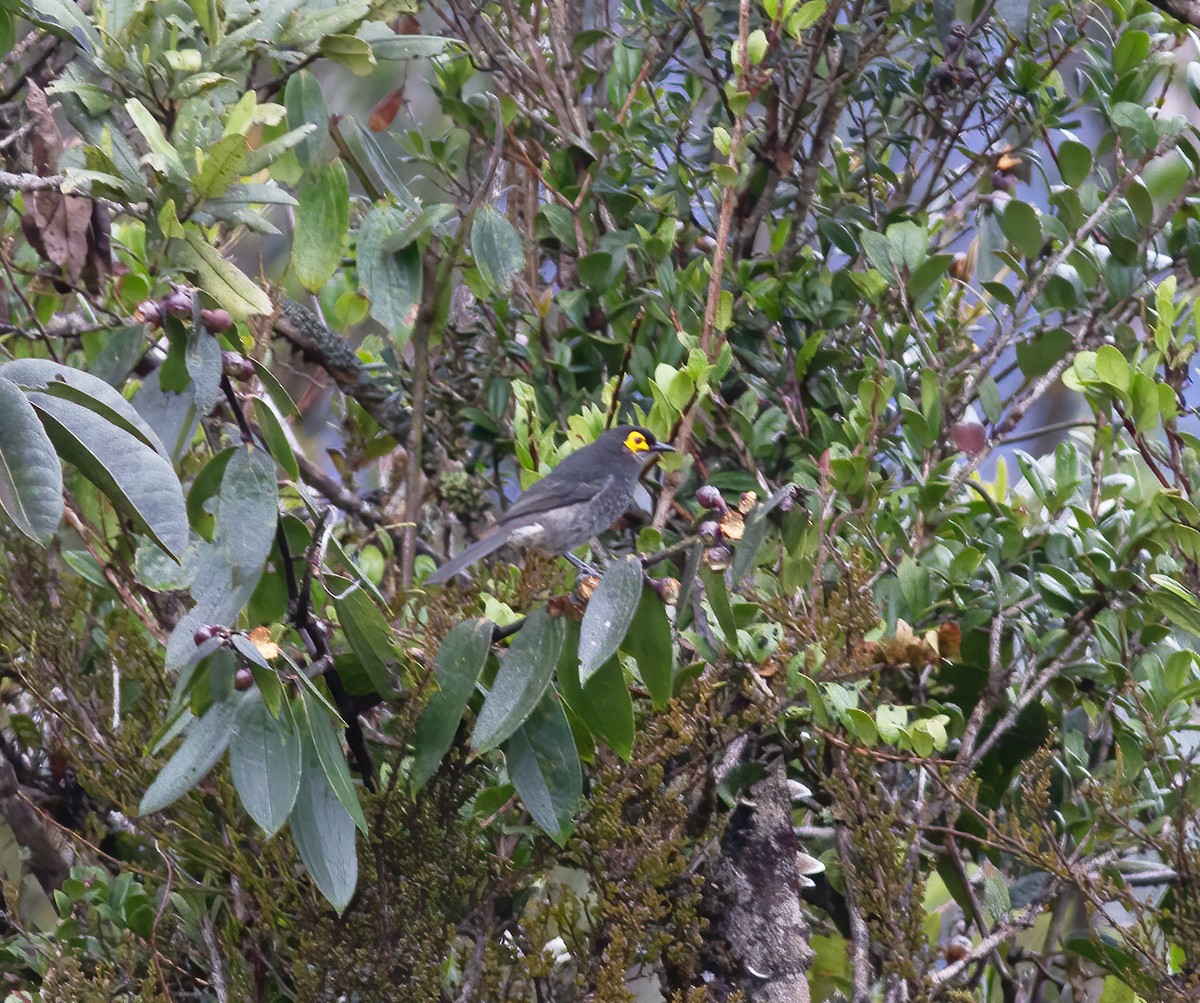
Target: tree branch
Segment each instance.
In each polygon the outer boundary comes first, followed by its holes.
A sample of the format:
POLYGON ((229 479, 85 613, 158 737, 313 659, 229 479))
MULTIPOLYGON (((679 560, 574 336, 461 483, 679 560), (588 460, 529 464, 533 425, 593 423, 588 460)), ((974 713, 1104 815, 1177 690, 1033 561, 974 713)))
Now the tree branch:
POLYGON ((341 391, 356 400, 379 424, 387 433, 401 441, 406 437, 411 417, 400 390, 376 380, 345 339, 328 329, 313 312, 294 300, 285 298, 273 329, 291 343, 310 361, 319 366, 333 378, 341 391))

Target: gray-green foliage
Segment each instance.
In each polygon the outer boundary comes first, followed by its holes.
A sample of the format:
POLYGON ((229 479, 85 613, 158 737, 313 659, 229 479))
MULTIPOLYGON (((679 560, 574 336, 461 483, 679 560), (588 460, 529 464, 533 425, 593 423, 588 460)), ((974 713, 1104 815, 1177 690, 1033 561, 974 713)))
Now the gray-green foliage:
MULTIPOLYGON (((719 914, 700 921, 684 878, 720 875, 721 829, 778 761, 809 793, 793 810, 826 867, 821 903, 808 905, 816 1001, 866 985, 919 1000, 964 985, 1000 1000, 1028 975, 1038 999, 1071 999, 1082 974, 1104 977, 1103 999, 1189 1000, 1200 943, 1193 843, 1200 793, 1188 734, 1200 688, 1200 464, 1189 374, 1198 334, 1200 152, 1182 108, 1200 104, 1200 75, 1179 69, 1185 28, 1146 5, 797 2, 619 5, 610 19, 572 4, 76 3, 0 3, 0 38, 30 20, 70 142, 35 87, 5 111, 29 124, 5 155, 6 322, 0 333, 0 505, 6 521, 90 584, 73 591, 81 693, 113 673, 107 705, 63 701, 44 687, 46 642, 35 629, 0 634, 14 689, 0 731, 30 783, 59 783, 43 755, 64 722, 110 782, 91 809, 141 810, 106 907, 74 876, 56 901, 24 891, 29 930, 0 940, 0 956, 25 988, 73 978, 160 979, 191 993, 221 950, 236 984, 265 999, 307 984, 404 983, 406 963, 456 997, 512 999, 533 979, 544 999, 570 983, 608 1000, 634 968, 652 971, 667 991, 701 991, 702 972, 753 989, 719 914), (484 530, 487 499, 508 498, 617 418, 636 420, 681 449, 651 474, 650 524, 623 534, 583 610, 559 563, 475 571, 476 591, 421 590, 430 555, 484 530), (377 945, 299 958, 324 906, 295 880, 294 851, 321 897, 356 923, 378 908, 377 945), (937 962, 955 935, 1022 942, 1023 958, 937 962), (133 867, 184 948, 164 977, 133 867), (160 654, 158 677, 121 682, 122 656, 140 646, 160 654), (406 941, 405 912, 437 900, 441 932, 406 941), (418 875, 399 840, 426 847, 433 832, 460 856, 428 854, 418 875), (32 944, 64 950, 79 970, 30 961, 32 944), (133 714, 147 748, 130 759, 118 726, 133 714), (413 34, 440 22, 463 38, 413 34)), ((30 573, 4 552, 0 593, 30 573)), ((2 853, 6 893, 25 865, 2 853)), ((1 70, 16 95, 25 54, 1 70)))

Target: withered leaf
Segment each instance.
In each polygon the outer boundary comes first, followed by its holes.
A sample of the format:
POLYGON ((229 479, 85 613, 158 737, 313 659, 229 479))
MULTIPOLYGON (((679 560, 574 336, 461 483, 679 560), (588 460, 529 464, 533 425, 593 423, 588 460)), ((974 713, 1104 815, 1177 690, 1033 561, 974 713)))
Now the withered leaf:
POLYGON ((45 93, 33 79, 27 79, 26 107, 33 122, 31 133, 31 149, 34 168, 39 175, 48 176, 57 173, 59 160, 63 147, 63 141, 49 106, 45 93))

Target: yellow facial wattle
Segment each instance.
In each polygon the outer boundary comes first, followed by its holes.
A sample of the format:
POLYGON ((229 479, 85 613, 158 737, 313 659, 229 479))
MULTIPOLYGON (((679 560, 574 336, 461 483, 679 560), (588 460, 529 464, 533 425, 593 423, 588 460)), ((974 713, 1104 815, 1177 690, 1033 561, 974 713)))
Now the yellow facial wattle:
POLYGON ((645 436, 642 432, 636 430, 630 432, 624 440, 625 447, 635 454, 639 452, 649 450, 650 446, 645 436))

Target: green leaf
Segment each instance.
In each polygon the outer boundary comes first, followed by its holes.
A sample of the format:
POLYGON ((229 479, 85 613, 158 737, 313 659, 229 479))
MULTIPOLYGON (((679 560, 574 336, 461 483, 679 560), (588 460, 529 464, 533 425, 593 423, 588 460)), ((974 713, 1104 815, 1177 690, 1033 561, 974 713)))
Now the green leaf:
POLYGON ((300 411, 288 392, 270 370, 258 360, 251 359, 256 375, 263 384, 265 390, 277 407, 282 415, 297 419, 301 417, 300 411))
POLYGON ((285 90, 284 101, 289 129, 296 130, 308 124, 316 127, 309 133, 292 147, 301 166, 307 167, 318 162, 328 127, 328 113, 319 81, 311 71, 304 69, 295 74, 288 80, 285 90))
POLYGON ((619 658, 614 655, 595 672, 585 685, 581 687, 576 656, 565 649, 558 666, 558 680, 563 699, 583 722, 594 737, 604 743, 623 759, 628 760, 631 755, 634 735, 634 714, 632 700, 619 658))
POLYGON ((236 133, 218 141, 204 157, 203 164, 192 179, 192 189, 202 200, 220 195, 243 173, 248 157, 249 149, 246 137, 236 133))
POLYGON ((1194 104, 1200 108, 1200 63, 1194 61, 1190 61, 1187 66, 1186 80, 1189 94, 1194 104))
POLYGON ((45 430, 61 457, 71 463, 143 532, 164 550, 177 557, 188 543, 188 524, 181 485, 170 463, 142 441, 85 406, 40 391, 28 391, 27 396, 41 418, 45 430))
POLYGON ((420 250, 414 243, 397 252, 388 252, 383 245, 385 241, 405 226, 409 216, 394 206, 373 208, 362 221, 357 238, 357 258, 359 283, 371 301, 370 314, 389 331, 398 347, 406 342, 415 322, 421 298, 422 282, 420 250))
POLYGON ((664 604, 652 587, 645 585, 633 621, 620 647, 635 658, 641 680, 650 694, 653 708, 659 711, 666 706, 672 695, 674 668, 674 649, 670 622, 664 604))
POLYGON ((1013 199, 1006 208, 1001 221, 1001 228, 1008 241, 1027 258, 1034 259, 1040 255, 1043 245, 1043 237, 1041 225, 1036 209, 1030 204, 1013 199))
POLYGON ((1095 366, 1096 380, 1124 394, 1128 394, 1131 378, 1131 366, 1119 349, 1111 345, 1103 345, 1096 351, 1095 366))
POLYGON ((1144 107, 1133 102, 1123 101, 1114 105, 1110 113, 1112 124, 1120 131, 1122 142, 1129 148, 1128 152, 1134 156, 1141 156, 1151 151, 1157 143, 1158 133, 1155 121, 1144 107))
POLYGON ((456 215, 456 207, 446 202, 423 207, 415 216, 410 216, 400 230, 392 234, 383 241, 383 250, 391 252, 400 251, 432 230, 436 230, 456 215))
POLYGON ((427 57, 440 54, 449 47, 462 44, 455 39, 437 36, 419 35, 402 35, 393 34, 380 38, 372 39, 372 48, 377 59, 402 61, 420 57, 427 57))
POLYGON ((535 822, 559 845, 563 845, 574 827, 574 816, 582 795, 582 770, 569 722, 557 698, 551 692, 540 702, 523 726, 512 735, 504 750, 510 780, 535 822))
POLYGON ((874 720, 868 713, 859 708, 853 707, 845 710, 842 714, 843 721, 848 731, 861 741, 864 745, 873 746, 877 743, 879 737, 874 720))
POLYGON ((1146 601, 1161 614, 1174 623, 1195 635, 1200 636, 1200 603, 1190 591, 1170 577, 1158 574, 1150 574, 1149 579, 1158 588, 1146 594, 1146 601))
POLYGON ((255 398, 253 402, 254 416, 260 433, 267 448, 271 455, 292 481, 300 481, 300 474, 298 464, 284 428, 271 404, 261 398, 255 398))
POLYGON ((318 125, 306 123, 275 138, 250 151, 243 171, 246 176, 254 175, 273 164, 282 156, 318 132, 318 125))
POLYGON ((897 568, 897 577, 901 594, 908 607, 913 620, 926 611, 930 603, 930 592, 929 571, 918 563, 910 556, 906 555, 897 568))
POLYGON ((17 360, 0 365, 0 376, 13 381, 26 390, 41 390, 52 396, 72 401, 86 407, 115 426, 125 431, 166 458, 170 456, 152 428, 128 400, 114 387, 93 373, 69 367, 49 360, 28 358, 17 360))
POLYGON ((252 690, 239 704, 235 718, 235 728, 229 745, 231 777, 246 811, 269 837, 278 831, 291 813, 300 786, 302 743, 289 704, 285 702, 278 718, 274 717, 258 693, 252 690))
POLYGON ((394 692, 388 662, 394 660, 394 634, 383 614, 363 589, 351 586, 342 578, 337 582, 346 586, 346 591, 333 601, 338 617, 338 621, 358 661, 367 674, 377 693, 386 697, 394 692))
POLYGON ((525 253, 520 237, 507 218, 490 205, 484 205, 473 220, 471 231, 471 247, 475 262, 485 282, 496 294, 506 294, 510 289, 513 279, 525 266, 525 253))
POLYGON ((899 273, 893 259, 892 244, 885 235, 874 231, 865 230, 860 233, 860 240, 864 251, 872 266, 889 279, 897 277, 899 273))
POLYGON ((319 756, 311 741, 303 741, 301 780, 290 819, 290 826, 296 847, 304 866, 320 892, 340 914, 353 896, 357 881, 357 862, 355 824, 326 779, 319 756))
POLYGON ((0 506, 21 532, 45 546, 50 542, 61 521, 63 508, 61 464, 35 410, 19 387, 9 379, 0 376, 0 506))
POLYGON ((1091 149, 1085 144, 1072 140, 1065 140, 1058 148, 1058 162, 1063 182, 1068 186, 1077 187, 1085 181, 1091 172, 1093 161, 1091 149))
POLYGON ((730 601, 729 592, 724 573, 705 567, 702 572, 706 597, 720 627, 727 646, 732 649, 737 646, 737 628, 730 601))
POLYGON ((617 650, 627 633, 637 610, 642 590, 643 568, 636 556, 630 555, 614 562, 605 572, 589 600, 581 624, 579 649, 581 682, 585 687, 592 676, 617 650))
POLYGON ((191 382, 192 394, 198 409, 205 414, 209 413, 222 395, 220 384, 223 368, 223 357, 221 345, 216 336, 209 332, 201 325, 192 328, 187 335, 184 356, 185 369, 191 382))
POLYGON ((482 619, 472 619, 457 625, 443 638, 434 661, 433 674, 434 689, 418 722, 413 739, 414 757, 409 779, 414 791, 419 790, 434 773, 451 747, 464 711, 488 657, 493 630, 492 622, 482 619))
POLYGON ((788 31, 794 36, 811 27, 824 15, 827 5, 826 0, 806 0, 792 15, 788 22, 788 31))
POLYGON ((550 683, 563 646, 565 627, 561 619, 549 615, 544 607, 530 614, 508 650, 502 655, 495 679, 476 720, 471 742, 477 753, 485 752, 498 746, 513 734, 535 709, 550 683))
POLYGON ((1041 330, 1028 342, 1017 343, 1016 356, 1019 368, 1026 377, 1040 376, 1047 372, 1068 353, 1073 343, 1072 335, 1062 327, 1041 330))
POLYGON ((149 158, 156 170, 181 177, 186 177, 188 173, 177 150, 167 139, 160 124, 137 98, 131 98, 125 102, 125 110, 145 140, 150 150, 149 158))
POLYGON ((278 517, 278 491, 274 461, 264 450, 250 446, 237 447, 226 465, 222 477, 215 514, 216 530, 215 539, 234 573, 234 583, 257 579, 273 545, 278 517))
POLYGON ((292 254, 292 266, 300 283, 311 292, 318 292, 342 264, 345 240, 349 229, 349 187, 345 169, 341 161, 334 161, 309 171, 298 193, 292 254))
POLYGON ((226 700, 214 704, 199 718, 192 721, 183 741, 144 794, 138 809, 139 815, 147 815, 161 810, 192 789, 220 759, 233 736, 238 700, 226 700))
POLYGON ((186 224, 184 239, 174 246, 179 248, 182 262, 193 270, 201 287, 208 293, 237 320, 243 321, 252 315, 269 315, 274 311, 269 296, 234 265, 226 260, 216 248, 210 245, 197 228, 191 224, 186 224))
POLYGON ((1125 197, 1136 220, 1142 227, 1148 227, 1152 225, 1155 213, 1154 202, 1145 184, 1139 179, 1133 179, 1127 187, 1125 197))
POLYGON ((377 65, 371 44, 364 39, 348 34, 332 34, 322 38, 319 47, 321 54, 332 61, 346 67, 359 76, 369 76, 377 65))
POLYGON ((1144 31, 1127 27, 1122 33, 1112 53, 1112 62, 1114 71, 1119 75, 1126 74, 1140 67, 1149 53, 1150 45, 1150 36, 1144 31))
POLYGON ((875 708, 874 724, 880 739, 889 744, 895 743, 908 722, 908 714, 906 708, 888 704, 883 704, 875 708))
POLYGON ((1003 407, 998 387, 994 378, 989 376, 981 380, 977 390, 979 403, 988 422, 994 424, 999 420, 1003 407))
POLYGON ((315 749, 320 766, 332 791, 356 826, 365 834, 368 828, 349 771, 341 737, 337 728, 315 694, 306 689, 302 693, 307 725, 307 740, 315 749))
POLYGON ((584 285, 598 291, 603 291, 607 288, 613 261, 613 255, 604 251, 598 251, 581 257, 578 261, 577 265, 580 278, 584 285))

